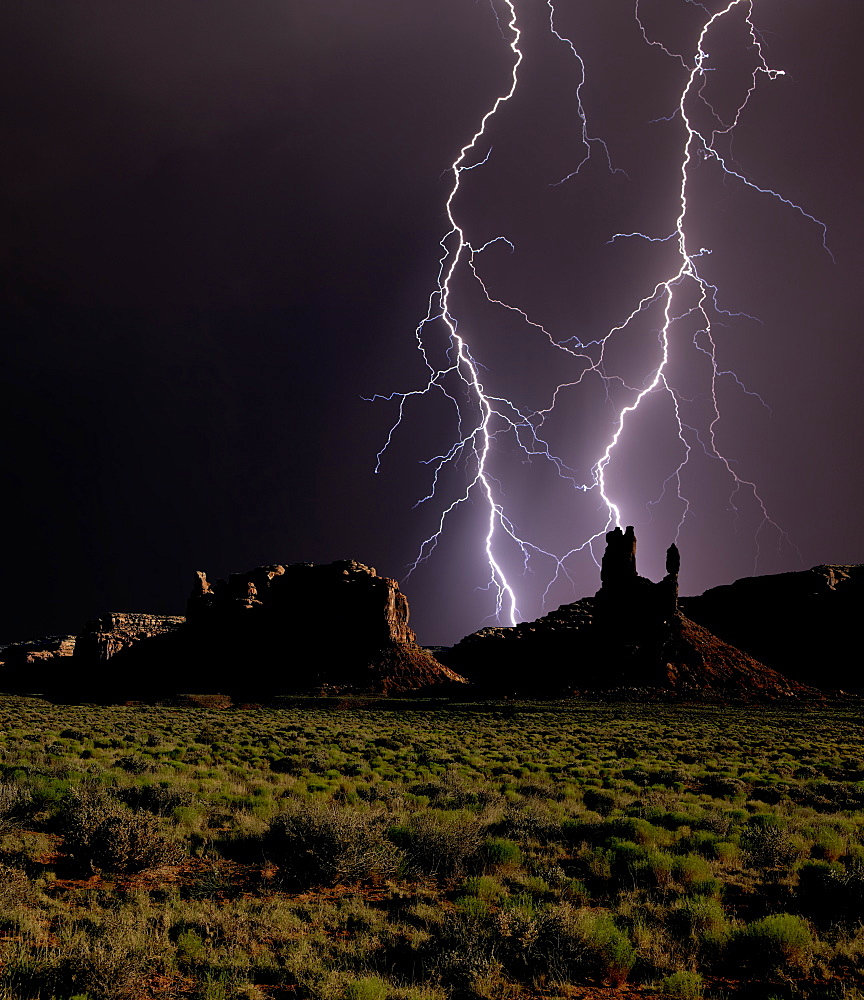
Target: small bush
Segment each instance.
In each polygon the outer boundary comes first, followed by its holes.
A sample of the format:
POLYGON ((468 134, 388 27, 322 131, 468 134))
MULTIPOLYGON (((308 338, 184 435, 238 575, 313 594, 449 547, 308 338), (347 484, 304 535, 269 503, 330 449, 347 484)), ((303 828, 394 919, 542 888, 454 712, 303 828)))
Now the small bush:
POLYGON ((748 925, 732 937, 732 953, 750 970, 767 974, 786 969, 805 970, 811 963, 815 942, 809 925, 802 917, 786 913, 780 913, 767 916, 748 925))
POLYGON ((181 854, 179 847, 164 836, 155 817, 147 814, 135 814, 122 806, 116 799, 99 789, 86 788, 72 793, 66 807, 58 818, 58 827, 64 838, 64 846, 68 853, 78 861, 90 867, 125 873, 141 871, 149 867, 178 860, 181 854))
POLYGON ((542 975, 554 980, 570 981, 574 979, 587 978, 617 986, 625 982, 636 960, 636 952, 627 934, 618 927, 610 914, 584 909, 575 909, 567 904, 561 904, 543 914, 539 922, 535 939, 526 957, 535 976, 542 975))
POLYGON ((696 854, 688 854, 673 861, 672 874, 676 881, 685 886, 692 887, 709 882, 713 877, 713 873, 709 864, 700 856, 696 854))
POLYGON ((460 909, 452 913, 447 913, 418 951, 417 957, 430 976, 440 980, 442 984, 454 990, 455 995, 474 997, 473 984, 500 971, 500 963, 495 957, 499 934, 486 915, 460 909))
POLYGON ((607 816, 619 805, 620 797, 614 793, 603 790, 595 789, 589 789, 584 792, 583 800, 586 807, 594 812, 598 813, 602 816, 607 816))
POLYGON ((497 902, 508 894, 504 887, 498 879, 490 876, 480 876, 467 879, 461 888, 461 892, 466 896, 474 897, 487 902, 497 902))
POLYGON ((748 865, 754 868, 772 868, 788 866, 796 856, 797 850, 787 830, 782 827, 779 819, 771 814, 758 814, 753 816, 741 836, 740 842, 748 865))
POLYGON ((830 862, 838 860, 843 854, 846 846, 843 837, 834 829, 827 828, 818 831, 811 849, 812 858, 826 860, 830 862))
POLYGON ((520 864, 522 860, 522 852, 518 844, 511 840, 496 838, 483 841, 481 850, 483 860, 486 866, 491 867, 520 864))
POLYGON ((677 1000, 701 1000, 704 994, 704 982, 702 977, 698 972, 680 971, 667 976, 658 984, 660 989, 669 997, 673 997, 677 1000))
POLYGON ((387 1000, 388 991, 386 982, 377 977, 367 977, 354 980, 347 985, 345 992, 345 1000, 387 1000))
POLYGON ((427 810, 410 817, 407 825, 391 829, 390 836, 394 843, 404 851, 407 866, 409 870, 439 877, 456 877, 482 868, 482 825, 476 816, 469 813, 427 810))
POLYGON ((673 905, 669 914, 669 925, 679 937, 700 937, 707 933, 720 934, 728 928, 728 921, 722 906, 718 900, 701 896, 680 899, 673 905))
POLYGON ((190 806, 194 798, 191 792, 173 787, 165 787, 161 785, 144 785, 125 788, 119 792, 119 798, 134 810, 143 809, 160 816, 167 816, 172 814, 177 807, 190 806))
POLYGON ((394 874, 400 860, 399 855, 383 836, 383 819, 376 814, 369 814, 347 807, 304 802, 296 804, 274 819, 264 837, 264 849, 279 867, 283 877, 290 882, 306 886, 343 884, 362 879, 394 874))
POLYGON ((0 819, 19 819, 29 815, 33 810, 33 797, 29 789, 16 784, 8 783, 0 783, 0 819))
POLYGON ((815 920, 827 923, 840 922, 860 922, 864 917, 864 867, 854 862, 846 866, 836 862, 812 861, 803 863, 799 871, 796 894, 801 910, 815 920))
POLYGON ((122 873, 138 872, 150 867, 179 860, 181 853, 179 847, 167 840, 160 830, 154 817, 129 813, 121 813, 107 819, 94 831, 89 845, 88 858, 96 867, 122 873))

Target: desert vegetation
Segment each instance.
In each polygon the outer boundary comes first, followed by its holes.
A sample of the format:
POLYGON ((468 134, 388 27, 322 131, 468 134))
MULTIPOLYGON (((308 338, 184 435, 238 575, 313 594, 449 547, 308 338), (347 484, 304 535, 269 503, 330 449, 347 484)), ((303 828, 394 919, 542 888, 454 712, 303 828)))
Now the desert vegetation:
POLYGON ((375 1000, 488 1000, 589 996, 588 987, 652 997, 850 1000, 864 996, 864 722, 856 705, 795 709, 581 703, 440 705, 393 702, 388 706, 323 700, 272 707, 61 706, 7 696, 0 703, 0 997, 10 1000, 109 1000, 116 998, 375 1000))

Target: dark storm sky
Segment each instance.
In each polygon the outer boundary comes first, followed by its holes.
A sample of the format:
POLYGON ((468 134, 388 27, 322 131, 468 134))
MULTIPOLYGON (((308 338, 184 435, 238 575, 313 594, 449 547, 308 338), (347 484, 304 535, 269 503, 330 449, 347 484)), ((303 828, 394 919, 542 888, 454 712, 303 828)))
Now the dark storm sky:
MULTIPOLYGON (((512 54, 487 0, 99 0, 10 0, 0 13, 4 86, 0 253, 5 534, 0 641, 78 629, 83 620, 110 609, 181 613, 194 569, 217 576, 265 563, 355 558, 401 580, 438 516, 434 504, 412 507, 430 488, 428 460, 453 440, 452 413, 437 400, 411 407, 378 476, 374 461, 395 415, 393 406, 361 398, 420 387, 425 377, 413 336, 435 282, 453 159, 509 80, 512 54)), ((862 14, 851 0, 763 0, 754 8, 769 63, 787 75, 760 83, 730 148, 736 164, 757 183, 777 190, 826 223, 833 264, 812 222, 701 164, 692 185, 694 241, 713 250, 704 270, 729 310, 753 315, 716 328, 719 356, 771 409, 722 380, 719 441, 794 545, 763 527, 748 495, 734 499, 717 463, 697 456, 684 481, 692 512, 681 531, 682 589, 689 594, 754 572, 768 573, 864 559, 859 292, 862 272, 860 175, 862 90, 856 72, 862 14)), ((550 187, 582 158, 575 98, 580 68, 548 33, 545 2, 520 0, 525 56, 518 96, 501 112, 475 160, 493 146, 488 165, 466 174, 455 208, 472 241, 510 236, 517 253, 491 248, 479 262, 489 286, 560 336, 592 339, 623 319, 675 262, 663 245, 605 242, 617 231, 666 235, 675 223, 681 124, 655 121, 672 113, 684 81, 683 68, 640 39, 630 0, 558 0, 559 27, 576 41, 588 69, 582 97, 593 134, 605 138, 618 175, 598 155, 568 184, 550 187)), ((421 642, 451 642, 480 627, 492 609, 482 551, 483 510, 477 501, 460 510, 433 558, 404 585, 421 642)), ((625 522, 636 524, 643 573, 658 576, 682 506, 671 496, 648 508, 679 459, 673 430, 659 399, 624 443, 608 473, 625 522)), ((485 304, 463 278, 455 301, 490 388, 536 410, 568 375, 567 360, 503 312, 485 304)), ((564 552, 603 526, 596 496, 567 493, 541 465, 513 458, 502 439, 496 473, 515 522, 536 543, 564 552)), ((567 395, 549 428, 556 450, 585 478, 611 425, 606 393, 596 383, 567 395)), ((654 34, 690 53, 699 9, 680 0, 641 0, 644 19, 654 34)), ((705 381, 682 326, 676 373, 694 416, 705 415, 705 381)), ((596 590, 597 568, 582 555, 550 596, 550 608, 596 590)), ((632 379, 655 337, 650 321, 617 347, 612 362, 632 379)), ((538 616, 546 566, 514 578, 525 618, 538 616)), ((711 79, 718 107, 740 92, 742 75, 711 79)), ((717 36, 713 57, 735 61, 740 35, 717 36)), ((451 497, 464 470, 454 470, 441 495, 451 497)))

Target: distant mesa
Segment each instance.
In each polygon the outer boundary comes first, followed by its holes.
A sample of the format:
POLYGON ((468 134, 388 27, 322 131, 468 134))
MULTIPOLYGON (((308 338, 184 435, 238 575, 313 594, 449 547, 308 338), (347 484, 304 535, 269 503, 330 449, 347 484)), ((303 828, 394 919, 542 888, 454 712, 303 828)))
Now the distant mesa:
POLYGON ((187 605, 186 639, 194 648, 210 648, 214 654, 226 646, 277 671, 281 660, 283 673, 269 678, 294 687, 324 686, 336 691, 342 688, 390 695, 451 684, 465 684, 465 679, 438 662, 430 652, 419 646, 409 623, 409 603, 394 579, 378 576, 375 569, 352 560, 320 565, 310 563, 264 566, 211 585, 200 571, 187 605), (292 676, 284 672, 285 661, 295 659, 292 676))
POLYGON ((683 611, 727 642, 732 643, 767 665, 803 682, 827 688, 861 691, 864 685, 861 657, 861 618, 864 607, 864 565, 820 565, 805 571, 745 578, 728 585, 709 589, 700 596, 680 599, 683 611))

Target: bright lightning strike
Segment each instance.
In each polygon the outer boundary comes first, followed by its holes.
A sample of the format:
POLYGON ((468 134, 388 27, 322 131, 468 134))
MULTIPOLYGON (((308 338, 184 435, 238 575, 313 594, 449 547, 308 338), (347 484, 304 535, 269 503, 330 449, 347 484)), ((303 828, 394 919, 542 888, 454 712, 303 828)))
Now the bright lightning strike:
MULTIPOLYGON (((482 273, 484 253, 518 250, 506 233, 474 244, 459 211, 465 174, 485 169, 495 154, 489 136, 493 121, 503 116, 517 93, 523 73, 523 0, 501 0, 500 11, 492 4, 498 26, 512 55, 511 73, 503 92, 494 100, 449 168, 452 179, 445 205, 448 230, 443 236, 436 283, 414 336, 428 374, 422 387, 381 397, 397 405, 397 414, 378 457, 378 469, 406 417, 406 409, 420 398, 439 394, 453 411, 457 432, 449 447, 426 461, 431 473, 429 492, 417 503, 434 505, 443 492, 444 479, 462 475, 462 486, 439 505, 433 530, 420 546, 410 572, 432 555, 456 510, 470 503, 483 505, 485 526, 478 544, 486 561, 496 618, 515 625, 520 617, 516 578, 542 564, 547 568, 544 601, 575 555, 586 552, 597 561, 593 546, 611 528, 632 519, 626 500, 617 495, 609 479, 624 438, 650 398, 667 398, 674 429, 671 446, 679 450, 673 469, 661 487, 664 496, 671 484, 678 507, 677 533, 694 514, 684 479, 694 451, 717 463, 730 484, 728 507, 737 514, 745 502, 755 507, 758 522, 754 541, 757 560, 761 534, 768 528, 790 541, 773 519, 754 482, 738 472, 717 438, 722 419, 718 385, 727 378, 742 392, 764 401, 718 361, 717 326, 736 317, 759 321, 721 306, 719 289, 700 272, 701 261, 712 253, 711 247, 695 247, 688 232, 693 209, 695 166, 714 168, 723 179, 778 202, 813 225, 826 251, 826 227, 805 209, 734 167, 725 149, 761 80, 775 81, 784 71, 770 67, 754 19, 754 0, 730 0, 713 12, 694 0, 684 1, 704 15, 690 54, 676 52, 651 35, 642 18, 639 0, 634 0, 635 23, 644 41, 681 65, 682 85, 674 113, 663 119, 681 129, 675 203, 666 233, 611 233, 607 242, 636 239, 675 248, 674 262, 667 275, 652 285, 618 325, 590 337, 557 336, 517 304, 500 297, 482 273), (557 384, 541 408, 523 406, 487 387, 495 378, 472 346, 476 341, 469 320, 460 321, 455 289, 470 280, 490 306, 518 317, 528 336, 542 338, 574 368, 573 376, 557 384), (508 442, 522 453, 525 462, 543 461, 577 494, 596 496, 596 522, 577 546, 559 554, 526 538, 506 506, 508 481, 494 473, 496 455, 508 442), (544 429, 564 397, 596 379, 615 411, 609 435, 598 457, 581 476, 550 446, 544 429), (710 49, 723 22, 742 18, 752 72, 736 106, 722 114, 712 103, 709 80, 722 66, 713 62, 710 49), (707 414, 700 423, 684 415, 689 399, 674 379, 673 353, 681 349, 673 334, 690 330, 689 341, 706 363, 707 414), (608 357, 620 340, 657 313, 656 347, 637 384, 614 373, 608 357), (507 570, 504 551, 519 553, 520 571, 507 570)), ((563 177, 548 182, 555 187, 572 183, 598 151, 610 174, 627 175, 614 164, 606 141, 591 134, 583 96, 588 69, 576 43, 558 30, 556 0, 547 0, 549 35, 567 48, 576 72, 575 102, 581 157, 563 177)))

